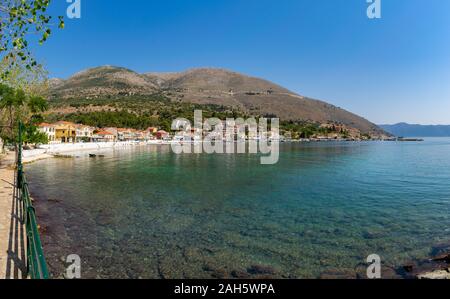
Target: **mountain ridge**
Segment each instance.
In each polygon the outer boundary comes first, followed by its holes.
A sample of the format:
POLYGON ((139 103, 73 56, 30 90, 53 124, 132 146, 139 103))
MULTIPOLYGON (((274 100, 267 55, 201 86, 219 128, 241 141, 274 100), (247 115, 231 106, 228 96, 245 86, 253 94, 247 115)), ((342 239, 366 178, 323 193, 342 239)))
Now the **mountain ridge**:
POLYGON ((285 121, 300 121, 322 123, 336 123, 357 129, 363 134, 388 135, 381 128, 367 120, 355 114, 320 100, 312 99, 295 93, 277 84, 267 80, 242 74, 222 68, 195 68, 180 72, 171 72, 167 73, 149 72, 141 74, 126 68, 107 65, 83 70, 64 80, 55 78, 51 80, 51 98, 65 99, 82 98, 92 99, 106 97, 138 95, 142 96, 160 93, 174 101, 205 105, 210 104, 231 107, 242 110, 250 115, 276 116, 285 121))
POLYGON ((450 137, 450 125, 431 125, 411 124, 403 122, 398 123, 390 125, 384 124, 378 125, 386 131, 396 136, 403 137, 450 137))

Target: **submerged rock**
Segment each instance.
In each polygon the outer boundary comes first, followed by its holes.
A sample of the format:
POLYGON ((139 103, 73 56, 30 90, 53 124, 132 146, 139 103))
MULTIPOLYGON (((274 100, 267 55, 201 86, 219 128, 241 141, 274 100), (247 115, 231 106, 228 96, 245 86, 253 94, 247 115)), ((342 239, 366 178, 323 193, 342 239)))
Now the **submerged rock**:
POLYGON ((63 159, 71 159, 75 157, 70 155, 54 154, 56 155, 53 155, 54 158, 63 159))
POLYGON ((438 270, 431 272, 426 273, 417 275, 417 278, 420 279, 440 279, 438 280, 446 279, 450 279, 450 268, 443 270, 438 270))
POLYGON ((231 272, 231 276, 234 278, 241 279, 246 279, 250 278, 250 275, 246 272, 238 270, 234 270, 231 272))
POLYGON ((414 265, 412 264, 406 264, 408 265, 404 265, 402 268, 402 270, 403 270, 408 273, 409 273, 413 272, 414 268, 414 265))
POLYGON ((368 239, 369 240, 381 238, 383 237, 383 233, 380 231, 364 231, 362 235, 364 239, 368 239))
POLYGON ((247 272, 254 275, 259 274, 275 274, 276 272, 274 268, 270 266, 257 265, 253 265, 247 269, 247 272))
POLYGON ((62 201, 60 199, 50 198, 46 201, 50 202, 59 203, 62 201))
POLYGON ((361 277, 357 277, 357 273, 354 271, 350 269, 344 269, 330 268, 320 274, 319 279, 327 279, 331 280, 338 279, 352 279, 363 278, 361 277))
POLYGON ((431 254, 431 256, 436 257, 443 254, 450 254, 450 242, 446 242, 448 243, 441 243, 436 245, 432 247, 431 254))
POLYGON ((229 276, 226 270, 221 268, 217 269, 216 269, 211 272, 211 276, 214 278, 221 279, 225 279, 229 278, 229 276))
POLYGON ((440 262, 445 262, 449 264, 450 264, 450 253, 446 253, 438 255, 432 259, 433 261, 440 262))
POLYGON ((402 273, 405 278, 428 279, 450 279, 450 242, 439 244, 433 247, 430 253, 430 258, 426 260, 419 261, 414 263, 411 263, 401 267, 402 273))

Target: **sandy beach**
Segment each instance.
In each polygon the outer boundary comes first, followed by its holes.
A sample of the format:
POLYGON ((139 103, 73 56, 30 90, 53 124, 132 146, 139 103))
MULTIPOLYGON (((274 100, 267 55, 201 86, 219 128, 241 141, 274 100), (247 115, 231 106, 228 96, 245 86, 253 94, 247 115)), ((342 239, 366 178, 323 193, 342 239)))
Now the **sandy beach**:
POLYGON ((68 143, 60 144, 42 145, 38 147, 40 148, 29 150, 23 150, 23 163, 28 164, 36 161, 45 159, 50 158, 61 155, 74 155, 82 153, 91 152, 97 152, 102 150, 115 149, 126 148, 138 146, 151 145, 166 145, 170 144, 169 142, 159 141, 143 142, 121 142, 99 143, 68 143))

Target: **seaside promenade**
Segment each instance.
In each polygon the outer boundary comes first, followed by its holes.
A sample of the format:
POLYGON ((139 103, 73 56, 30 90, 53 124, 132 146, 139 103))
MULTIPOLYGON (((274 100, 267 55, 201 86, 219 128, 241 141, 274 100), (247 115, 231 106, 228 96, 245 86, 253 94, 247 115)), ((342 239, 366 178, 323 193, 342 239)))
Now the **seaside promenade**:
POLYGON ((17 198, 15 184, 16 173, 14 168, 15 158, 14 152, 10 152, 0 158, 0 279, 21 279, 25 270, 25 247, 26 243, 25 234, 25 229, 21 220, 21 206, 17 198))

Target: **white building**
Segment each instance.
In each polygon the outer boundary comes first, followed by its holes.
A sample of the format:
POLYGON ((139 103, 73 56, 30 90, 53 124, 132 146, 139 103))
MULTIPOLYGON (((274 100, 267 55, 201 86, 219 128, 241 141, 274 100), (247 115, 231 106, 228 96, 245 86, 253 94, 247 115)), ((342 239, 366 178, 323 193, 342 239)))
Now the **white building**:
POLYGON ((48 140, 50 144, 59 143, 56 139, 56 128, 54 125, 46 123, 42 123, 38 125, 38 130, 41 132, 46 134, 48 138, 48 140))
POLYGON ((92 141, 92 140, 94 133, 95 128, 89 126, 81 125, 76 125, 76 141, 79 142, 84 142, 82 141, 88 142, 92 141))
POLYGON ((116 135, 108 131, 103 130, 96 132, 93 136, 93 141, 96 142, 115 142, 116 140, 116 135))

